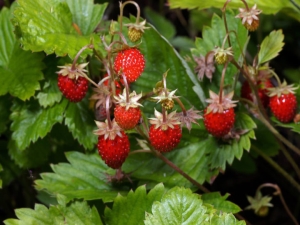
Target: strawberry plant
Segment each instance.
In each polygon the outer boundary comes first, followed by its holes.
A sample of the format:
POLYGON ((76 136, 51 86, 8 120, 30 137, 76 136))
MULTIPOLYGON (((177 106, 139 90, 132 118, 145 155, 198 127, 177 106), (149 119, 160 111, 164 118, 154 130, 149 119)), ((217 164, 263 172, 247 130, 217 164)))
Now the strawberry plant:
POLYGON ((0 215, 5 225, 20 224, 197 224, 255 224, 299 224, 300 160, 299 138, 300 128, 300 101, 299 75, 290 70, 284 73, 274 63, 284 53, 285 43, 284 27, 271 26, 268 22, 278 13, 298 24, 300 7, 296 1, 283 2, 279 0, 257 2, 252 0, 196 1, 169 0, 166 4, 160 1, 160 9, 167 9, 180 20, 181 25, 164 17, 162 11, 152 9, 134 1, 116 3, 103 1, 83 0, 58 1, 54 0, 6 1, 0 12, 0 107, 0 149, 0 215), (185 36, 180 35, 181 29, 185 30, 185 36))

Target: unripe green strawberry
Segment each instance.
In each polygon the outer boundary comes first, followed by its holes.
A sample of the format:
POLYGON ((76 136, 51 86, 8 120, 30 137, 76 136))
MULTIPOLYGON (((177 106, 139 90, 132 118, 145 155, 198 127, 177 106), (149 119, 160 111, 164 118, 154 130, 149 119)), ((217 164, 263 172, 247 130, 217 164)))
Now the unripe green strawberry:
POLYGON ((139 41, 142 37, 143 33, 141 30, 138 30, 133 27, 131 27, 130 29, 129 27, 128 34, 128 38, 129 38, 131 42, 135 42, 139 41))
POLYGON ((283 94, 279 97, 276 95, 270 98, 270 107, 272 112, 277 119, 282 122, 285 123, 291 122, 296 114, 297 105, 297 101, 295 96, 293 93, 289 93, 287 94, 283 94))
POLYGON ((132 129, 137 125, 140 120, 141 116, 141 112, 139 108, 134 108, 130 107, 127 109, 124 107, 120 105, 117 105, 115 108, 114 112, 115 120, 122 129, 127 130, 132 129))

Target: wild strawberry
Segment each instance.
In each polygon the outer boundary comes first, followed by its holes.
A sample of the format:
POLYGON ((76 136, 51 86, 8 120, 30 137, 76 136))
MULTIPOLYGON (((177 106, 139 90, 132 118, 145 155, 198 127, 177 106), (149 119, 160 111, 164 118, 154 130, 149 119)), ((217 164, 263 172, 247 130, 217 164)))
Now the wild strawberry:
POLYGON ((117 105, 114 111, 115 120, 122 129, 127 130, 132 129, 137 125, 140 120, 141 116, 141 110, 140 112, 139 106, 143 106, 137 101, 142 97, 142 94, 136 95, 136 92, 134 91, 128 96, 126 95, 128 95, 125 88, 122 95, 121 94, 117 97, 115 97, 117 105))
POLYGON ((118 52, 114 62, 114 69, 116 73, 120 75, 124 74, 126 78, 128 83, 131 83, 137 80, 144 70, 145 66, 145 60, 143 54, 136 48, 129 48, 118 52))
POLYGON ((282 122, 285 123, 291 122, 294 118, 296 114, 297 105, 297 101, 294 92, 294 90, 298 89, 292 86, 294 85, 289 85, 284 81, 280 86, 273 88, 269 88, 270 103, 270 107, 272 112, 277 119, 282 122))
POLYGON ((155 114, 156 118, 151 118, 150 121, 151 125, 149 131, 149 139, 152 146, 157 150, 161 152, 169 152, 175 148, 179 143, 182 135, 182 132, 179 124, 180 124, 175 111, 169 114, 166 112, 166 114, 164 118, 163 114, 155 110, 155 114), (164 120, 165 117, 165 121, 164 120))
MULTIPOLYGON (((257 82, 258 90, 258 94, 260 99, 262 103, 265 108, 268 107, 269 103, 269 97, 267 94, 268 90, 266 89, 269 88, 273 87, 273 85, 270 80, 271 79, 264 79, 266 80, 261 80, 257 82)), ((254 102, 254 95, 248 82, 249 81, 244 81, 242 85, 241 92, 241 97, 249 100, 253 102, 254 102)))
POLYGON ((75 69, 72 69, 72 65, 60 66, 58 67, 62 69, 56 73, 58 73, 58 86, 63 95, 72 102, 78 102, 82 100, 85 96, 87 92, 88 88, 88 80, 85 78, 86 74, 85 75, 86 70, 82 69, 88 64, 86 63, 87 64, 83 64, 77 65, 76 64, 75 69))
POLYGON ((221 138, 222 137, 226 135, 230 131, 234 124, 235 120, 235 115, 233 107, 237 106, 235 105, 236 101, 231 100, 233 96, 233 92, 231 92, 223 97, 221 103, 219 100, 219 95, 211 91, 210 92, 210 97, 211 98, 206 101, 211 104, 204 110, 204 124, 208 132, 212 134, 213 136, 221 138))
POLYGON ((121 129, 114 120, 113 120, 109 126, 109 122, 105 121, 107 123, 95 121, 98 128, 99 129, 94 131, 94 134, 99 135, 98 142, 97 146, 99 154, 108 166, 114 169, 120 168, 126 159, 129 153, 130 149, 130 143, 127 135, 121 129))
POLYGON ((240 13, 235 17, 237 18, 241 18, 242 22, 242 23, 246 28, 246 29, 250 31, 254 31, 258 28, 259 24, 259 20, 258 16, 262 11, 258 9, 256 9, 256 3, 251 9, 247 7, 248 8, 239 8, 240 13))
POLYGON ((144 29, 148 29, 150 27, 145 27, 146 21, 145 19, 143 22, 139 23, 131 23, 124 25, 128 27, 128 38, 129 38, 131 42, 136 42, 140 40, 144 32, 144 29))

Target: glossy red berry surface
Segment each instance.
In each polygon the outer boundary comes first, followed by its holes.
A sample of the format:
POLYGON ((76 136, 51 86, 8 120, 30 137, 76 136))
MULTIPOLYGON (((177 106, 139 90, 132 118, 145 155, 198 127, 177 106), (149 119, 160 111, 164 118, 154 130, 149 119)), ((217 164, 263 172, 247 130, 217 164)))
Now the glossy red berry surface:
POLYGON ((296 113, 297 105, 297 101, 295 95, 291 93, 287 94, 281 94, 280 98, 276 95, 270 98, 270 107, 272 112, 277 119, 282 122, 285 123, 291 122, 293 120, 296 113))
POLYGON ((78 77, 78 79, 71 79, 67 76, 63 76, 59 74, 58 77, 58 86, 60 90, 65 97, 72 102, 78 102, 82 100, 85 96, 87 92, 88 88, 88 81, 86 78, 82 77, 78 77))
POLYGON ((180 141, 182 134, 181 129, 179 125, 174 125, 174 129, 169 127, 165 130, 162 130, 161 127, 155 129, 155 125, 151 125, 149 131, 149 137, 151 145, 157 150, 161 152, 168 152, 174 149, 180 142, 180 141))
POLYGON ((126 78, 128 83, 131 83, 137 80, 144 70, 145 66, 145 60, 143 54, 136 48, 129 48, 131 49, 126 49, 119 52, 118 53, 115 58, 114 65, 114 70, 115 70, 117 74, 121 75, 122 73, 124 74, 126 78))
POLYGON ((228 134, 232 127, 233 127, 235 121, 235 117, 234 108, 224 110, 222 113, 216 112, 217 113, 209 112, 211 113, 206 113, 207 109, 204 110, 204 124, 208 132, 212 134, 213 136, 218 137, 222 137, 227 134, 228 134))
POLYGON ((114 111, 115 120, 122 129, 126 130, 133 129, 138 123, 141 117, 141 112, 139 108, 133 108, 131 107, 126 110, 126 108, 122 106, 118 105, 117 105, 114 111))
POLYGON ((98 138, 98 142, 97 146, 98 148, 98 152, 101 157, 110 168, 116 169, 120 168, 126 159, 129 153, 130 149, 130 145, 129 140, 127 135, 122 131, 122 137, 121 137, 117 135, 114 140, 110 140, 109 138, 105 139, 104 140, 104 135, 99 136, 98 138))

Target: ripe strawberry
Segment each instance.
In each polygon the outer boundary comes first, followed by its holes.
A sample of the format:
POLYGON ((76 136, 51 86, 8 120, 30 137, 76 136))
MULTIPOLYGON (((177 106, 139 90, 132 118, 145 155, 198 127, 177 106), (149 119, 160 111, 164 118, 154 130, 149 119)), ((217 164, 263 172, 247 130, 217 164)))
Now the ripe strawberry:
POLYGON ((99 135, 98 142, 97 146, 99 154, 108 166, 114 169, 120 168, 126 159, 129 153, 130 149, 130 143, 127 135, 121 129, 114 120, 109 122, 102 122, 96 121, 97 128, 99 129, 94 131, 94 134, 99 135))
POLYGON ((204 124, 208 132, 212 134, 214 136, 219 138, 224 136, 229 133, 229 132, 233 126, 235 121, 235 115, 233 107, 237 106, 235 105, 236 101, 231 100, 233 96, 233 92, 230 93, 224 96, 224 93, 221 103, 219 100, 219 95, 211 91, 210 92, 210 99, 206 100, 211 104, 204 110, 204 124))
POLYGON ((98 143, 97 145, 99 154, 108 166, 114 169, 116 169, 120 168, 126 159, 130 150, 130 145, 128 137, 123 131, 121 131, 122 137, 118 136, 115 137, 115 139, 111 140, 109 138, 105 139, 103 135, 99 136, 98 139, 98 143))
MULTIPOLYGON (((265 108, 269 105, 269 97, 267 94, 268 90, 266 89, 269 88, 273 87, 273 85, 270 80, 271 79, 268 79, 260 81, 257 82, 258 90, 258 94, 260 99, 262 103, 265 108)), ((253 94, 250 86, 248 82, 249 81, 244 81, 244 82, 241 89, 241 97, 249 100, 253 102, 254 100, 253 98, 253 94)))
POLYGON ((58 86, 63 95, 72 102, 78 102, 82 100, 85 96, 87 92, 88 88, 88 81, 86 78, 82 77, 78 77, 78 79, 72 79, 66 76, 63 76, 59 74, 58 77, 58 86))
POLYGON ((136 48, 129 48, 118 52, 114 62, 114 69, 117 74, 122 75, 122 72, 126 78, 128 83, 131 83, 135 81, 141 75, 144 70, 145 66, 145 61, 144 57, 140 51, 136 48))
POLYGON ((126 107, 122 107, 121 105, 117 105, 114 111, 115 120, 122 129, 126 130, 133 129, 138 123, 141 117, 141 110, 138 108, 133 108, 131 107, 126 110, 126 107))
POLYGON ((139 108, 139 106, 143 106, 137 101, 142 97, 142 94, 137 95, 135 91, 134 91, 130 94, 127 93, 125 88, 124 87, 123 93, 118 96, 115 96, 116 101, 117 105, 114 111, 114 114, 115 120, 122 129, 126 130, 133 129, 138 123, 141 117, 141 112, 139 108))
POLYGON ((298 88, 293 87, 293 85, 289 85, 284 81, 282 84, 277 87, 273 88, 269 88, 270 103, 270 107, 272 112, 277 119, 282 122, 285 123, 291 122, 294 118, 296 114, 297 105, 297 101, 295 96, 294 94, 294 90, 298 88))
POLYGON ((72 65, 60 66, 58 67, 62 69, 56 73, 58 73, 58 86, 63 95, 72 102, 78 102, 82 100, 85 96, 87 92, 88 88, 88 80, 84 77, 87 76, 84 72, 87 70, 83 69, 87 64, 88 63, 86 63, 84 64, 75 65, 75 68, 72 67, 72 65))
POLYGON ((157 111, 155 109, 155 114, 156 118, 151 118, 150 121, 151 125, 149 131, 149 139, 152 146, 157 150, 161 152, 169 152, 175 148, 179 143, 182 135, 182 132, 180 126, 179 127, 180 122, 179 122, 175 111, 166 116, 166 121, 163 121, 163 115, 157 111))

